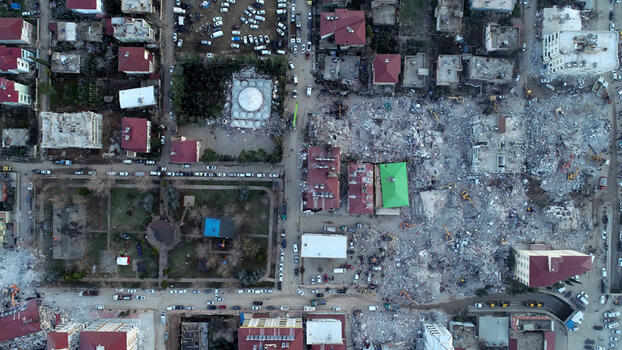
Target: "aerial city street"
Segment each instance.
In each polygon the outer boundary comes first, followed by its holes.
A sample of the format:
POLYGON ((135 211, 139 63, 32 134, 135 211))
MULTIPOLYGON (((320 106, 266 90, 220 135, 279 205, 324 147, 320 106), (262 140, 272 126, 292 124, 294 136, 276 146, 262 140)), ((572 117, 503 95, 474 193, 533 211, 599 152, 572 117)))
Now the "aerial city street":
POLYGON ((622 154, 622 3, 613 0, 3 0, 0 9, 0 350, 459 350, 498 349, 517 350, 622 350, 622 164, 616 157, 622 154))

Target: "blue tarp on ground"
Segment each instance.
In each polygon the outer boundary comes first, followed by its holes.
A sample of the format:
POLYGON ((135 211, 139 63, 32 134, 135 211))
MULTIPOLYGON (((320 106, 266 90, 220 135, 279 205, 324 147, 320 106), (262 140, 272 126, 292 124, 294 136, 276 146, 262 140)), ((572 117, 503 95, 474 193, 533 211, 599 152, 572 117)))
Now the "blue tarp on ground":
POLYGON ((21 10, 21 4, 19 3, 12 3, 11 5, 11 9, 16 10, 21 10))

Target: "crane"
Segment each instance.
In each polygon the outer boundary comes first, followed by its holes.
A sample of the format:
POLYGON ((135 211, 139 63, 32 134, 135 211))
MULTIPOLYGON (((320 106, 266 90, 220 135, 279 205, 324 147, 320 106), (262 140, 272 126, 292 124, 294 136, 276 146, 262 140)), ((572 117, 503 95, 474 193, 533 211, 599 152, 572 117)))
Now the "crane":
POLYGON ((568 173, 567 178, 568 181, 574 181, 578 174, 580 170, 580 169, 578 166, 575 171, 571 173, 568 173))
POLYGON ((444 223, 443 225, 445 232, 445 241, 447 242, 451 242, 453 241, 453 237, 447 226, 444 223))
POLYGON ((475 204, 470 197, 469 193, 465 190, 461 192, 461 197, 466 200, 468 200, 473 207, 476 208, 476 206, 475 204))
POLYGON ((12 306, 16 306, 15 297, 19 291, 18 285, 14 284, 10 287, 11 293, 11 302, 12 306))
POLYGON ((449 96, 446 98, 453 100, 457 103, 462 104, 464 101, 464 97, 462 96, 449 96))

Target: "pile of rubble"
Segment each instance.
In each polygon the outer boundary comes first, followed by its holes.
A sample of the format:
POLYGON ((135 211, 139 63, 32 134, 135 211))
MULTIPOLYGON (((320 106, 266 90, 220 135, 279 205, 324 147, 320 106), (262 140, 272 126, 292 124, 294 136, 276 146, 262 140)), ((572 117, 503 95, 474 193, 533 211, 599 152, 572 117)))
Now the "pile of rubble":
POLYGON ((474 174, 471 169, 473 137, 472 124, 475 117, 483 115, 490 103, 487 98, 478 102, 466 97, 462 103, 446 100, 435 101, 419 100, 406 97, 356 100, 336 114, 334 105, 327 105, 319 116, 310 121, 309 142, 316 145, 325 144, 342 147, 342 157, 371 163, 408 161, 410 206, 402 209, 400 218, 414 226, 401 230, 397 221, 393 229, 380 229, 357 235, 363 256, 361 279, 371 274, 371 283, 383 297, 393 297, 406 294, 414 303, 428 303, 451 297, 474 295, 477 289, 487 287, 489 292, 503 291, 509 274, 508 263, 513 243, 544 242, 554 247, 588 251, 587 234, 593 226, 590 215, 582 215, 582 211, 591 212, 590 201, 569 194, 592 189, 589 180, 603 166, 587 155, 592 147, 597 154, 604 153, 610 143, 606 112, 590 110, 598 98, 590 94, 579 95, 571 91, 567 94, 557 94, 545 100, 531 100, 525 113, 525 144, 518 148, 526 160, 526 174, 474 174), (365 260, 369 256, 379 257, 382 270, 374 270, 365 260), (555 109, 563 105, 562 112, 556 118, 555 109), (573 154, 571 166, 566 165, 573 154))
POLYGON ((423 323, 436 323, 445 324, 449 321, 444 313, 437 311, 421 311, 411 310, 403 308, 397 313, 385 311, 382 305, 379 305, 379 310, 375 311, 361 310, 361 314, 352 316, 352 347, 357 349, 364 348, 368 345, 382 346, 403 345, 398 348, 414 348, 413 342, 416 337, 420 337, 423 323))

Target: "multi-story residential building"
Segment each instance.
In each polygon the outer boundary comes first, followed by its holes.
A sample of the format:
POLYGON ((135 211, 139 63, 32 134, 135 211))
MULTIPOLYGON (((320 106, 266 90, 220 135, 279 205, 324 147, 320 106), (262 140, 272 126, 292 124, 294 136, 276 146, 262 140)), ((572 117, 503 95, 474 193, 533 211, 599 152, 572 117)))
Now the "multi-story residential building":
POLYGON ((32 97, 30 93, 30 89, 28 86, 14 82, 5 78, 0 78, 0 103, 8 105, 15 105, 30 106, 32 102, 32 97))
POLYGON ((155 42, 155 35, 154 31, 149 23, 143 19, 123 17, 114 17, 109 19, 114 31, 113 36, 118 40, 124 43, 139 42, 155 42))
POLYGON ((33 44, 34 40, 34 26, 21 18, 0 18, 0 44, 33 44))
POLYGON ((546 287, 567 279, 573 276, 581 274, 590 270, 592 266, 592 261, 591 256, 572 250, 553 250, 548 246, 540 244, 534 244, 525 249, 514 249, 515 263, 512 271, 515 278, 522 283, 530 287, 546 287))
POLYGON ((66 8, 75 12, 83 14, 101 14, 103 11, 103 7, 102 0, 66 0, 66 8))
POLYGON ((151 74, 154 70, 154 63, 153 54, 144 48, 142 47, 119 47, 118 56, 118 70, 127 74, 151 74))
POLYGON ((32 57, 34 57, 34 53, 30 51, 24 49, 20 47, 14 47, 0 46, 0 73, 7 74, 11 74, 30 73, 30 63, 33 62, 32 57))

